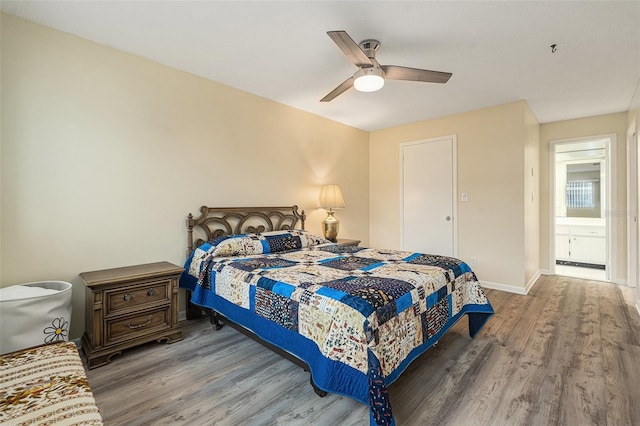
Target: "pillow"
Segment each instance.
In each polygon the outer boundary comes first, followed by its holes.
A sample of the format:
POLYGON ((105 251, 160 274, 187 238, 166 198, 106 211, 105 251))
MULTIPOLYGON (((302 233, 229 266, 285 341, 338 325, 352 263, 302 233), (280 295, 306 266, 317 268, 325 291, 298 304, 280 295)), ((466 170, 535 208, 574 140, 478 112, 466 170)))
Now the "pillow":
MULTIPOLYGON (((203 263, 207 263, 213 257, 220 256, 216 252, 219 246, 222 244, 222 248, 219 253, 222 253, 226 251, 232 253, 233 243, 226 243, 224 242, 230 239, 238 239, 243 238, 246 244, 249 237, 255 234, 244 234, 240 235, 224 236, 206 242, 197 247, 191 256, 190 261, 188 258, 189 266, 189 274, 195 277, 199 277, 203 263)), ((240 240, 238 243, 242 243, 240 240)), ((228 254, 230 257, 232 254, 228 254)))
POLYGON ((302 230, 286 230, 284 231, 272 231, 259 234, 245 234, 230 236, 217 243, 212 257, 221 257, 251 255, 271 253, 299 249, 329 242, 329 241, 302 230))
POLYGON ((245 234, 226 236, 208 241, 197 248, 194 252, 189 267, 189 274, 195 277, 200 275, 203 262, 215 257, 221 257, 242 256, 271 253, 308 247, 332 242, 303 230, 283 230, 281 231, 271 231, 260 234, 245 234))
POLYGON ((262 254, 262 244, 259 238, 259 234, 239 234, 241 235, 236 235, 224 237, 217 239, 212 242, 213 250, 209 252, 212 253, 213 257, 223 257, 247 255, 258 254, 262 254))

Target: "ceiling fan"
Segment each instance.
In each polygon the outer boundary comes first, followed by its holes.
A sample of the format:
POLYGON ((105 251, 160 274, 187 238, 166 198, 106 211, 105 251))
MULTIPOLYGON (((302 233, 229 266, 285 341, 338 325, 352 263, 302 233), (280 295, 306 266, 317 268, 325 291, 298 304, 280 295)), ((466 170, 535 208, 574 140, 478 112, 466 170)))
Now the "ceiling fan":
POLYGON ((415 81, 439 83, 446 83, 452 75, 452 73, 418 69, 393 65, 380 65, 375 58, 375 54, 380 45, 377 40, 369 39, 362 41, 359 45, 344 31, 328 31, 328 35, 359 70, 319 101, 321 102, 329 102, 352 87, 359 91, 370 92, 378 90, 383 87, 385 79, 415 81))

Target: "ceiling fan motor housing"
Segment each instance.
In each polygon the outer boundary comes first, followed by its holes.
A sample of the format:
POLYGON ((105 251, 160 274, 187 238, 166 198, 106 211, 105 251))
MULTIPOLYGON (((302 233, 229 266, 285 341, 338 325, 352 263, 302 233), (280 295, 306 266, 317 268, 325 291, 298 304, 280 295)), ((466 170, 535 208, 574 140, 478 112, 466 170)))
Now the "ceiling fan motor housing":
POLYGON ((375 53, 378 49, 380 46, 380 42, 374 39, 367 39, 359 43, 360 47, 369 58, 375 58, 375 53))
POLYGON ((382 88, 384 84, 384 73, 375 57, 376 52, 380 46, 380 42, 373 39, 368 39, 360 42, 359 46, 366 55, 371 60, 371 65, 364 65, 357 71, 353 75, 355 89, 362 92, 371 92, 376 91, 382 88))

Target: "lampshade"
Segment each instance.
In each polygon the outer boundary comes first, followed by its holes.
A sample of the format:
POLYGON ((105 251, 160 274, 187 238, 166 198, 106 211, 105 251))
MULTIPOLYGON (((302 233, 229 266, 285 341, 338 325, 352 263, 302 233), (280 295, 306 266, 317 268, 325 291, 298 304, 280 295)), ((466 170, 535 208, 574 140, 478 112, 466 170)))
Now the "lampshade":
POLYGON ((328 185, 322 185, 319 200, 319 207, 327 209, 332 209, 345 208, 346 206, 341 190, 339 185, 333 184, 328 185))
POLYGON ((378 67, 372 67, 368 68, 363 68, 358 71, 354 74, 354 88, 361 92, 371 92, 376 91, 380 89, 384 86, 384 81, 383 74, 382 70, 378 67))

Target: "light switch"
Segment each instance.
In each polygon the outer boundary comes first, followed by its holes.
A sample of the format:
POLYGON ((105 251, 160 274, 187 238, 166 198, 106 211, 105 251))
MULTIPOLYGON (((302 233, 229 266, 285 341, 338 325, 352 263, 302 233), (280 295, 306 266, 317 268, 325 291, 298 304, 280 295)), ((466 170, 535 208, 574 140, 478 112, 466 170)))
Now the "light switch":
POLYGON ((468 200, 468 194, 466 192, 462 192, 464 193, 461 193, 461 201, 463 202, 467 202, 468 200))

